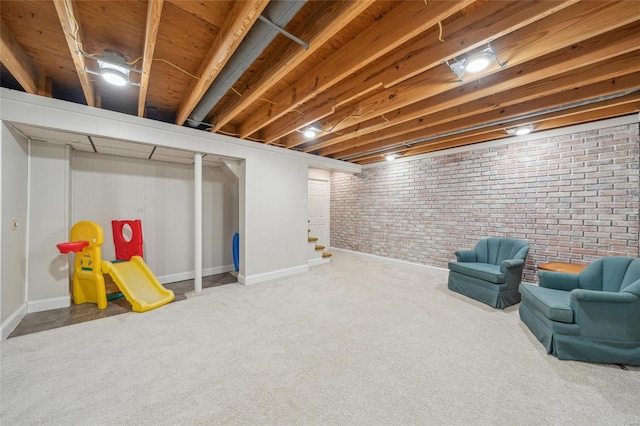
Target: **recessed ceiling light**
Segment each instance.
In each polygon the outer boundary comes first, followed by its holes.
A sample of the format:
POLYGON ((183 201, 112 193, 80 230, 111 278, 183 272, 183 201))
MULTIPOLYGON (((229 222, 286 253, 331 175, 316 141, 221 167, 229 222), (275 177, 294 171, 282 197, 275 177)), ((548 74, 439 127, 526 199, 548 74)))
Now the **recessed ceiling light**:
POLYGON ((458 77, 461 82, 465 74, 470 73, 476 73, 485 70, 494 59, 501 68, 506 67, 506 62, 501 63, 498 59, 496 52, 489 43, 486 49, 459 60, 457 58, 454 63, 445 62, 458 77))
POLYGON ((516 127, 505 129, 506 132, 510 135, 516 135, 520 136, 529 134, 530 133, 536 129, 536 128, 537 127, 532 124, 528 124, 526 125, 516 126, 516 127))
POLYGON ((385 159, 388 161, 392 161, 399 157, 398 154, 392 153, 390 154, 385 155, 385 159))
POLYGON ((465 70, 470 73, 474 73, 479 72, 487 68, 493 58, 490 54, 486 53, 480 53, 480 54, 470 57, 465 65, 465 70))
POLYGON ((128 77, 121 72, 117 70, 113 69, 103 69, 101 73, 104 79, 111 84, 119 86, 125 86, 128 82, 128 77))

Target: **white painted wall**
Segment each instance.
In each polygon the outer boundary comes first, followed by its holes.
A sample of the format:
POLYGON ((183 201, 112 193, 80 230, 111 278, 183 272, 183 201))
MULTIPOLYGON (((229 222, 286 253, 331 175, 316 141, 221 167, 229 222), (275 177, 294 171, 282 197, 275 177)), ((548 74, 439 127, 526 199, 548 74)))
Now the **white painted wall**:
POLYGON ((306 228, 307 222, 307 164, 275 153, 261 152, 246 160, 245 229, 246 235, 241 238, 241 246, 244 242, 246 261, 244 275, 248 284, 266 277, 276 276, 292 271, 303 272, 308 269, 306 256, 307 242, 306 228))
POLYGON ((28 145, 27 141, 12 134, 4 124, 0 122, 1 131, 0 148, 1 180, 0 184, 2 200, 0 218, 0 226, 2 227, 0 261, 1 287, 0 291, 1 301, 0 315, 4 335, 5 326, 15 318, 18 322, 25 312, 25 300, 27 229, 27 155, 28 145), (11 226, 13 218, 17 221, 18 226, 14 231, 11 226))
POLYGON ((70 302, 69 293, 69 279, 68 256, 59 253, 56 244, 68 241, 69 232, 68 225, 68 209, 66 205, 68 193, 68 182, 67 177, 70 165, 65 146, 33 141, 31 141, 30 177, 29 224, 29 274, 28 301, 38 304, 46 303, 43 307, 33 306, 29 307, 30 312, 59 307, 68 306, 70 302))
MULTIPOLYGON (((98 223, 103 227, 105 241, 102 252, 104 260, 115 259, 111 220, 142 219, 145 261, 161 282, 170 282, 193 277, 194 177, 193 166, 75 151, 73 179, 73 223, 82 220, 90 220, 98 223)), ((223 272, 229 269, 231 262, 225 260, 225 251, 231 251, 231 241, 223 238, 230 233, 224 228, 231 225, 229 218, 225 219, 225 192, 223 183, 216 181, 214 173, 203 173, 203 263, 204 275, 223 272)))
POLYGON ((309 168, 308 173, 308 178, 313 180, 330 181, 331 177, 331 172, 328 170, 313 168, 309 168))
MULTIPOLYGON (((238 228, 241 238, 240 250, 241 256, 240 281, 247 283, 253 283, 276 277, 306 271, 306 206, 308 167, 357 174, 362 168, 357 165, 225 136, 81 105, 0 88, 0 119, 7 121, 96 136, 115 138, 122 140, 221 156, 240 160, 237 172, 239 181, 238 194, 238 228)), ((129 205, 136 199, 134 193, 123 196, 125 205, 129 205)), ((122 172, 134 175, 133 180, 139 180, 138 170, 122 172)), ((107 207, 115 210, 122 207, 120 200, 117 205, 107 207)), ((81 219, 76 216, 73 221, 81 219)))

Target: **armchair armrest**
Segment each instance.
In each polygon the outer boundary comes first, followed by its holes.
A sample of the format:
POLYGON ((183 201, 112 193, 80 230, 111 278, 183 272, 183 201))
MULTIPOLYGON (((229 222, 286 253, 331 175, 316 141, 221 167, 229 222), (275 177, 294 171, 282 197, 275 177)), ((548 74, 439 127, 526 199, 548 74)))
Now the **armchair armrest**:
POLYGON ((455 254, 458 262, 476 262, 477 259, 475 250, 459 250, 455 252, 455 254))
POLYGON ((560 290, 569 291, 579 288, 579 274, 573 274, 542 270, 538 270, 539 286, 542 287, 560 290))
POLYGON ((598 291, 582 289, 575 289, 571 291, 571 304, 573 300, 583 302, 593 302, 616 303, 630 303, 638 300, 638 296, 631 293, 622 292, 618 293, 612 292, 598 291))
POLYGON ((524 266, 524 260, 522 259, 509 259, 501 262, 501 268, 510 269, 520 266, 524 266))
POLYGON ((570 306, 574 313, 574 321, 580 328, 580 336, 617 340, 631 341, 640 339, 640 328, 636 325, 640 323, 640 298, 632 293, 620 292, 608 292, 580 289, 571 290, 570 306))
POLYGON ((640 297, 640 279, 630 284, 622 290, 620 291, 622 292, 636 295, 636 296, 640 297))

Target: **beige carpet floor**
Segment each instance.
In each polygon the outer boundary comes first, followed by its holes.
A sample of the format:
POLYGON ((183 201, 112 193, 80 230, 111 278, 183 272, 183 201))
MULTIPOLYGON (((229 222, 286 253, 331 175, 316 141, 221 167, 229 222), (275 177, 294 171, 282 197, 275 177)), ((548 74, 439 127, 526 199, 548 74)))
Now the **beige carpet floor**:
POLYGON ((145 313, 131 313, 4 340, 1 349, 1 425, 55 424, 60 425, 163 425, 222 424, 245 425, 492 425, 640 425, 640 368, 557 360, 548 354, 518 318, 517 305, 501 312, 446 290, 446 272, 392 264, 338 250, 329 264, 313 267, 308 273, 251 286, 232 284, 206 290, 201 295, 145 313))

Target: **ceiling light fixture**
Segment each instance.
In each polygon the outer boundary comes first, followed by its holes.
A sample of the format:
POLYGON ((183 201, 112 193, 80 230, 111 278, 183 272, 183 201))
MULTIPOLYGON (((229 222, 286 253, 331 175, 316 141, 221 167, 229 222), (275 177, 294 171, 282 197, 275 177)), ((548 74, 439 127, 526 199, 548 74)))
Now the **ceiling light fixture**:
POLYGON ((506 62, 500 62, 495 51, 489 43, 488 47, 481 51, 462 59, 452 63, 445 61, 446 63, 456 75, 461 82, 465 80, 463 78, 466 73, 476 73, 482 71, 488 67, 494 59, 502 69, 506 66, 506 62))
POLYGON ((384 155, 384 158, 388 161, 392 161, 396 159, 397 158, 399 158, 399 154, 393 153, 388 154, 384 155))
POLYGON ((322 132, 324 130, 323 129, 320 123, 316 122, 315 122, 305 129, 305 130, 301 131, 305 137, 310 139, 316 137, 318 133, 322 132))
POLYGON ((536 129, 536 127, 532 124, 526 124, 528 125, 524 125, 506 129, 504 130, 510 135, 515 135, 519 136, 526 135, 530 133, 536 129))
POLYGON ((124 86, 128 84, 139 86, 139 84, 130 82, 129 76, 131 71, 141 73, 141 71, 132 68, 127 64, 125 56, 119 52, 109 49, 105 49, 101 57, 87 56, 97 61, 100 70, 100 74, 85 68, 85 72, 97 75, 101 75, 108 83, 119 86, 124 86))

